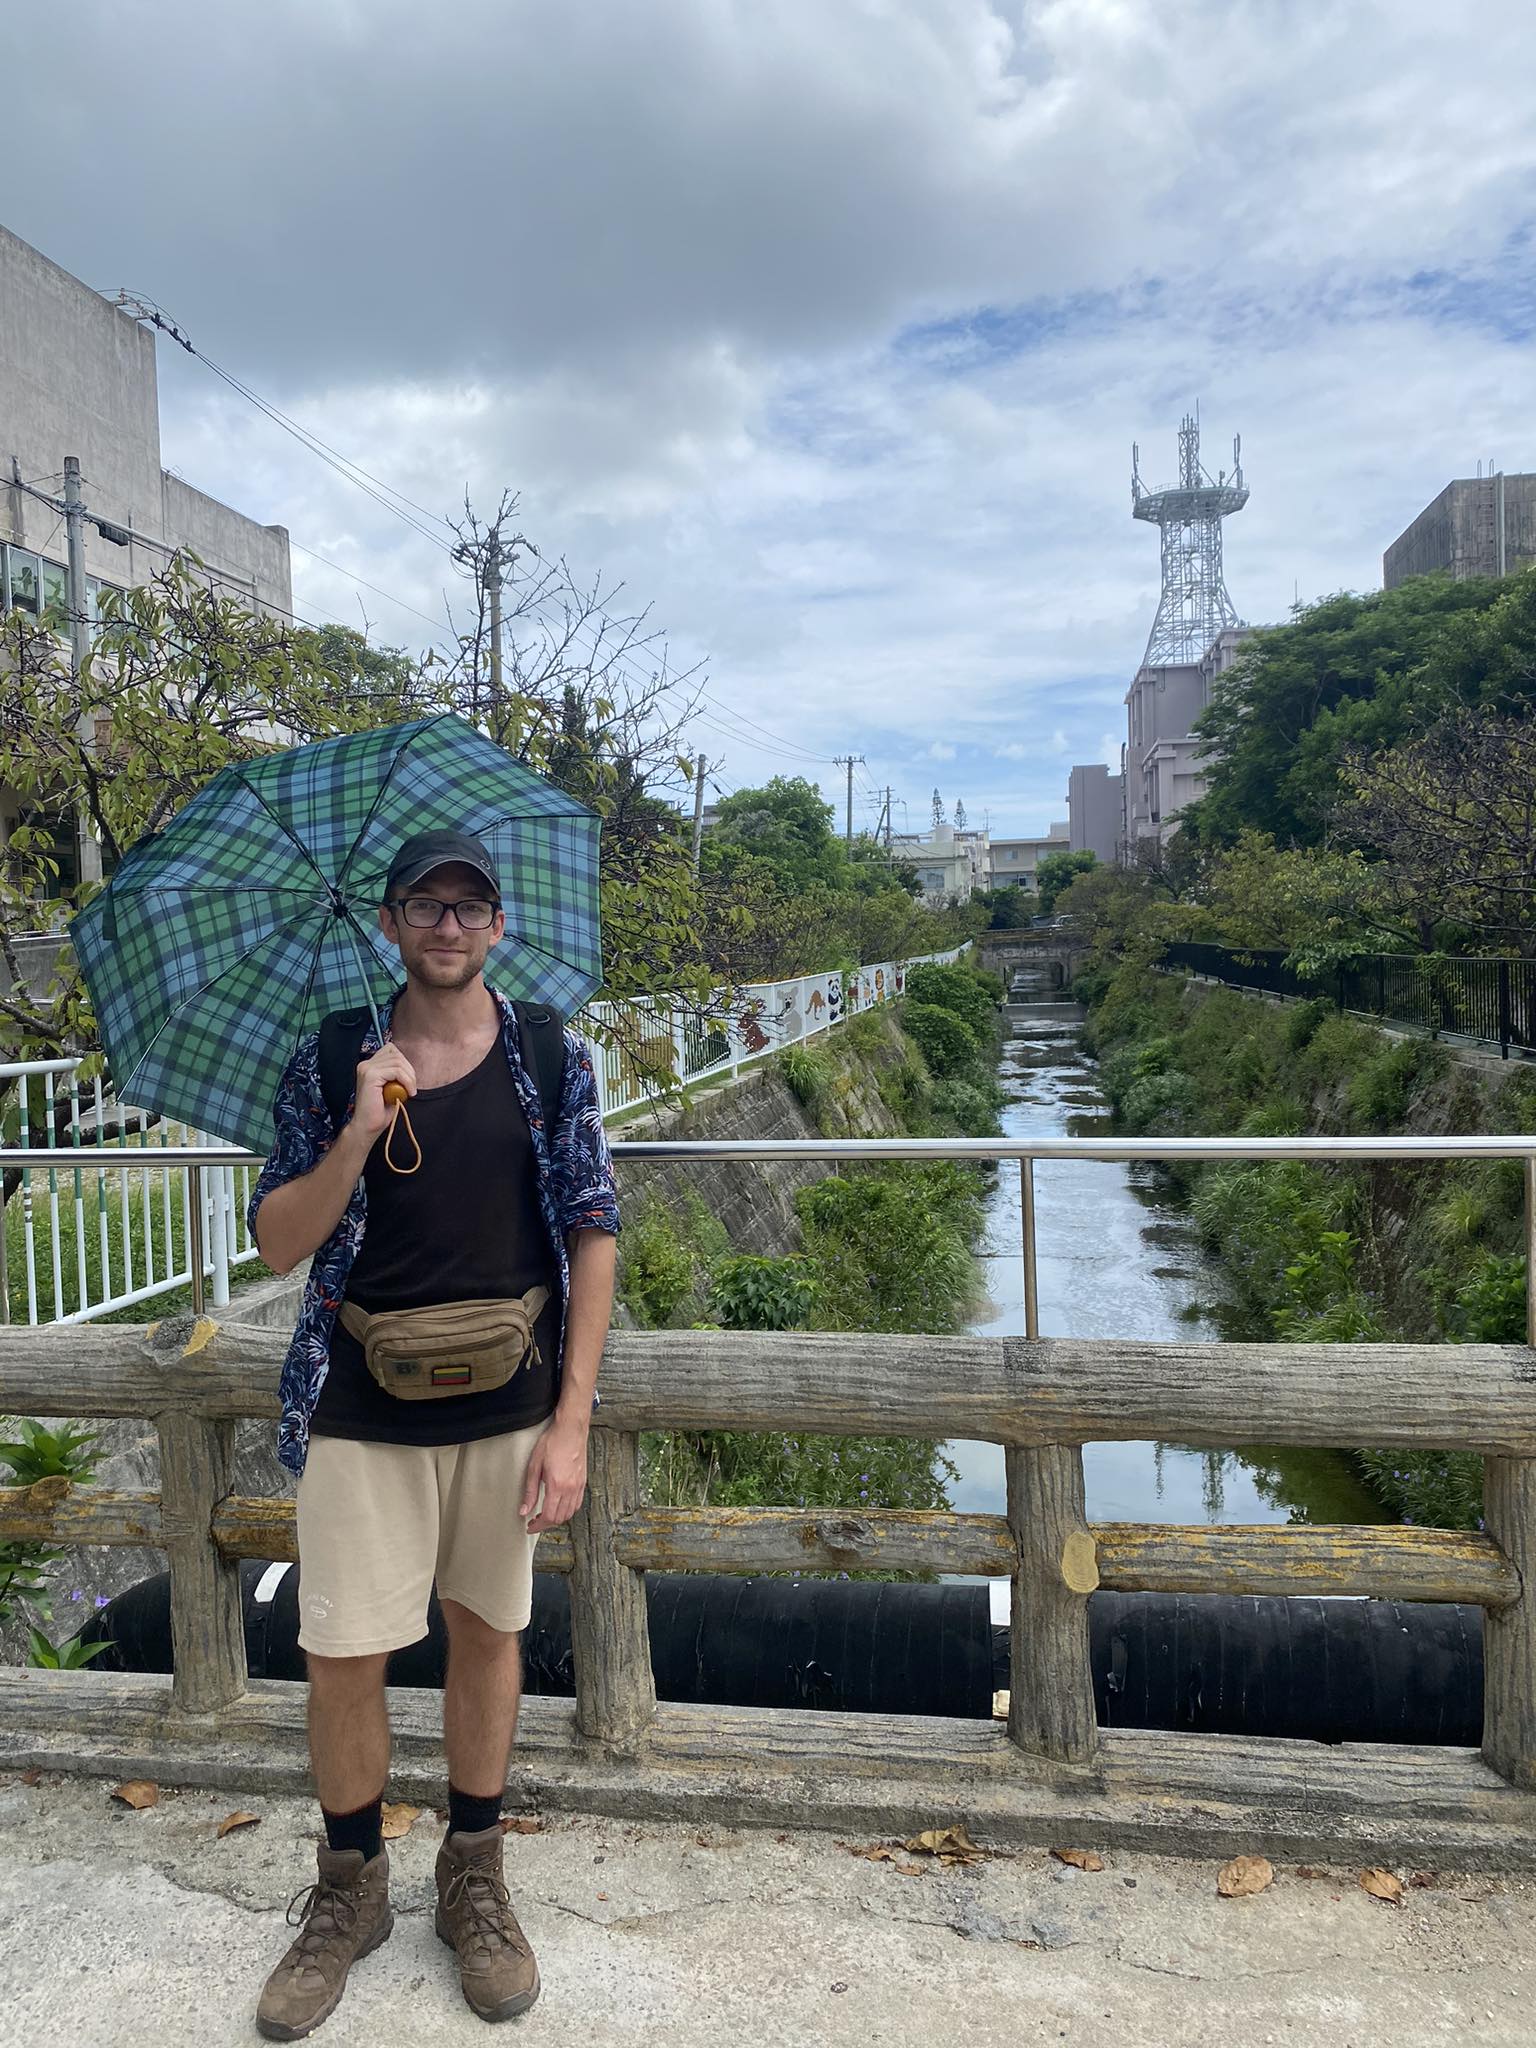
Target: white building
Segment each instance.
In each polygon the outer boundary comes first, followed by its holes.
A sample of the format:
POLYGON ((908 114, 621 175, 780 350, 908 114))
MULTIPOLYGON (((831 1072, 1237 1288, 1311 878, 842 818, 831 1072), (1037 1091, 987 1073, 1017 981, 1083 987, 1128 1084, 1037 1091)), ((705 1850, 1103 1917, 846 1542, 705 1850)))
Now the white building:
POLYGON ((986 831, 958 830, 946 821, 935 825, 927 835, 894 835, 890 845, 894 856, 917 871, 924 899, 934 906, 968 901, 975 892, 989 887, 989 839, 986 831))
POLYGON ((1070 824, 1064 820, 1052 822, 1046 835, 1041 837, 992 840, 990 851, 990 878, 987 886, 994 888, 1015 885, 1031 890, 1036 887, 1036 873, 1040 861, 1048 855, 1071 850, 1070 824))
POLYGON ((86 568, 93 582, 124 586, 147 582, 175 548, 196 554, 220 588, 260 609, 288 614, 293 603, 287 530, 254 522, 164 470, 161 459, 154 333, 0 226, 0 607, 64 613, 66 549, 59 515, 20 487, 33 483, 59 497, 65 456, 80 458, 88 517, 84 527, 86 568), (136 537, 121 546, 103 536, 95 520, 136 537))
POLYGON ((1165 844, 1177 828, 1180 812, 1203 794, 1207 786, 1201 744, 1191 730, 1195 720, 1210 701, 1214 680, 1231 666, 1252 627, 1224 628, 1198 662, 1139 669, 1127 693, 1127 741, 1123 758, 1124 840, 1128 853, 1149 839, 1165 844))

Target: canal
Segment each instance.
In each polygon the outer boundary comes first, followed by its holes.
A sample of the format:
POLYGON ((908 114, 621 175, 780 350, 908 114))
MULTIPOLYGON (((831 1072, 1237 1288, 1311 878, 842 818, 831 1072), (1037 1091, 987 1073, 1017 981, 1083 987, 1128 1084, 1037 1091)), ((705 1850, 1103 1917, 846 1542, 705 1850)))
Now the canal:
MULTIPOLYGON (((1221 1299, 1221 1277, 1205 1256, 1191 1221, 1154 1167, 1055 1160, 1035 1166, 1039 1320, 1043 1335, 1195 1342, 1218 1339, 1209 1311, 1221 1299)), ((1177 1523, 1376 1522, 1386 1514, 1340 1453, 1257 1448, 1213 1453, 1163 1443, 1088 1444, 1083 1454, 1089 1519, 1177 1523)), ((1044 986, 1044 970, 1027 970, 1015 988, 999 1073, 1008 1098, 999 1116, 1007 1137, 1094 1135, 1105 1129, 1106 1108, 1093 1066, 1076 1045, 1082 1010, 1044 986)), ((1024 1334, 1020 1183, 1016 1167, 1004 1162, 990 1194, 982 1246, 987 1304, 970 1328, 974 1335, 1024 1334)), ((944 1447, 960 1475, 950 1489, 955 1509, 999 1514, 1004 1508, 1003 1456, 997 1445, 955 1440, 944 1447)))

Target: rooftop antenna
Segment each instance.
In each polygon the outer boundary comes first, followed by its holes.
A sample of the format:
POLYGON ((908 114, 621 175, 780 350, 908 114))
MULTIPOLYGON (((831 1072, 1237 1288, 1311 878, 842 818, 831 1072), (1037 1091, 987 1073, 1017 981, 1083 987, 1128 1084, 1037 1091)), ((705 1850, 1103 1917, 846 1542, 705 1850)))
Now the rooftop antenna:
POLYGON ((1140 478, 1138 445, 1133 444, 1132 485, 1133 517, 1159 525, 1161 536, 1161 591, 1157 612, 1143 659, 1143 666, 1169 666, 1197 662, 1221 631, 1240 623, 1223 581, 1222 519, 1243 508, 1250 496, 1242 472, 1240 435, 1233 440, 1233 469, 1213 479, 1200 462, 1200 426, 1197 412, 1185 415, 1179 430, 1180 474, 1177 486, 1149 492, 1140 478))

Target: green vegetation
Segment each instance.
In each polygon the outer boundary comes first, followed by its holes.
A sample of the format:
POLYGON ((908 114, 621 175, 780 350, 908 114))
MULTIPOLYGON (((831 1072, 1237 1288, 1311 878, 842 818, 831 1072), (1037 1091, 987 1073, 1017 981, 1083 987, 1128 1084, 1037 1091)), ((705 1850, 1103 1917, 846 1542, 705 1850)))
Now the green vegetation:
POLYGON ((985 927, 986 911, 976 904, 935 912, 921 902, 915 870, 890 860, 879 841, 861 834, 850 847, 834 829, 834 810, 804 778, 774 777, 765 787, 738 791, 722 802, 702 844, 701 911, 707 956, 717 977, 738 984, 913 957, 949 949, 985 927))
MULTIPOLYGON (((1229 1336, 1280 1335, 1292 1341, 1450 1340, 1521 1341, 1526 1321, 1520 1172, 1515 1163, 1370 1169, 1277 1162, 1214 1164, 1177 1171, 1203 1236, 1222 1263, 1233 1297, 1213 1310, 1229 1336)), ((1138 960, 1101 957, 1078 979, 1077 990, 1091 1005, 1087 1030, 1119 1128, 1141 1134, 1359 1134, 1399 1130, 1519 1132, 1536 1129, 1536 1076, 1517 1069, 1496 1086, 1480 1086, 1431 1040, 1394 1038, 1321 1002, 1276 1007, 1153 972, 1138 960)), ((1480 1509, 1481 1461, 1460 1455, 1359 1452, 1354 1459, 1371 1491, 1394 1515, 1439 1526, 1476 1527, 1480 1509)))
POLYGON ((1055 910, 1058 898, 1078 876, 1091 870, 1097 863, 1097 857, 1090 849, 1048 854, 1039 861, 1036 873, 1036 886, 1039 913, 1048 916, 1055 910))
MULTIPOLYGON (((943 1333, 963 1327, 980 1280, 971 1248, 980 1233, 985 1174, 956 1164, 900 1164, 853 1168, 800 1189, 793 1204, 802 1248, 784 1258, 742 1254, 699 1201, 672 1206, 653 1193, 629 1207, 620 1248, 620 1296, 643 1326, 847 1332, 853 1344, 859 1331, 943 1333)), ((865 1013, 816 1046, 791 1047, 777 1057, 778 1070, 813 1119, 830 1114, 851 1069, 876 1076, 882 1098, 902 1128, 921 1134, 976 1125, 995 1131, 997 1094, 990 1067, 996 1050, 1001 983, 995 977, 960 967, 913 969, 909 979, 929 1000, 907 1000, 898 1011, 865 1013), (908 1022, 913 1013, 940 1019, 945 1043, 958 1047, 956 1071, 936 1080, 908 1022)), ((649 1497, 675 1504, 943 1507, 953 1473, 933 1441, 734 1432, 657 1434, 644 1440, 644 1467, 649 1497)))
MULTIPOLYGON (((31 1665, 49 1668, 79 1668, 109 1645, 83 1647, 73 1637, 57 1645, 47 1631, 53 1622, 52 1599, 46 1583, 49 1568, 65 1553, 60 1549, 36 1543, 0 1543, 0 1626, 20 1620, 26 1624, 31 1665)), ((80 1483, 88 1479, 101 1459, 94 1433, 71 1424, 53 1431, 30 1419, 14 1424, 15 1434, 0 1443, 0 1464, 10 1485, 28 1486, 54 1478, 80 1483)))

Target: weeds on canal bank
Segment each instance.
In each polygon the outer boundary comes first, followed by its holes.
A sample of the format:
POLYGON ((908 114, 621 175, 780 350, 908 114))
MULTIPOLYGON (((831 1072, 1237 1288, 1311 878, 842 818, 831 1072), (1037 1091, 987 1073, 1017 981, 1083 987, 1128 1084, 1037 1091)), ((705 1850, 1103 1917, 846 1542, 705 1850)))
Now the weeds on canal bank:
MULTIPOLYGON (((1525 1317, 1521 1174, 1517 1163, 1348 1167, 1294 1162, 1232 1162, 1172 1170, 1204 1238, 1223 1266, 1233 1298, 1212 1312, 1230 1337, 1277 1335, 1292 1341, 1524 1341, 1525 1317)), ((1529 1132, 1536 1129, 1536 1075, 1522 1067, 1498 1076, 1454 1062, 1444 1046, 1427 1039, 1394 1037, 1321 1001, 1281 1006, 1195 985, 1131 959, 1093 964, 1073 990, 1090 1008, 1085 1033, 1119 1129, 1142 1135, 1529 1132)), ((1374 1495, 1403 1520, 1447 1527, 1477 1527, 1481 1512, 1481 1461, 1465 1454, 1358 1452, 1352 1456, 1374 1495)))
MULTIPOLYGON (((830 1175, 798 1191, 793 1204, 802 1249, 778 1259, 742 1253, 700 1201, 670 1201, 654 1193, 626 1208, 620 1271, 621 1299, 636 1321, 651 1328, 715 1327, 845 1333, 855 1345, 860 1331, 944 1334, 963 1328, 979 1294, 979 1271, 972 1251, 982 1227, 986 1173, 957 1163, 890 1162, 830 1175)), ((995 1135, 1003 1095, 995 1080, 1002 982, 963 966, 913 969, 893 1028, 889 1013, 852 1018, 833 1041, 787 1048, 777 1059, 778 1072, 818 1128, 827 1129, 852 1066, 875 1078, 880 1099, 899 1129, 909 1135, 995 1135)), ((642 1443, 647 1497, 669 1504, 741 1506, 771 1504, 848 1508, 945 1508, 954 1471, 935 1440, 818 1437, 789 1432, 654 1433, 642 1443)))

